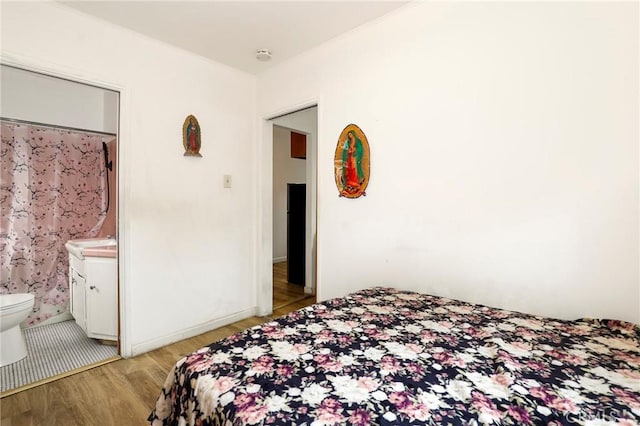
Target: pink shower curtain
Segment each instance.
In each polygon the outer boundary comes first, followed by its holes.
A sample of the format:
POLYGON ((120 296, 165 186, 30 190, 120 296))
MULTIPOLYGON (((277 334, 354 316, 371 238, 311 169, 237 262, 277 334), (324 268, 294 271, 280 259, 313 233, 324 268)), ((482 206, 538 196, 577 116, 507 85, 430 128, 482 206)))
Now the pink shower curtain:
POLYGON ((98 234, 106 213, 106 177, 101 136, 66 130, 12 123, 1 122, 0 176, 0 294, 17 293, 31 293, 35 295, 35 306, 27 321, 27 325, 34 325, 68 310, 69 293, 68 270, 68 254, 64 246, 67 240, 93 237, 98 234))

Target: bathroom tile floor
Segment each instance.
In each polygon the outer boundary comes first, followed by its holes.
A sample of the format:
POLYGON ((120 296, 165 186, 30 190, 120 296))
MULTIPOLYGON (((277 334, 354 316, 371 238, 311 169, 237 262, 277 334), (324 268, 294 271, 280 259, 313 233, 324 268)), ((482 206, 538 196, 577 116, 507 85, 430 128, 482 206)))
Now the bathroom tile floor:
POLYGON ((24 330, 28 353, 27 357, 15 363, 0 368, 0 396, 11 394, 13 390, 88 366, 118 357, 116 346, 103 345, 92 339, 88 338, 81 328, 72 320, 27 329, 24 330))

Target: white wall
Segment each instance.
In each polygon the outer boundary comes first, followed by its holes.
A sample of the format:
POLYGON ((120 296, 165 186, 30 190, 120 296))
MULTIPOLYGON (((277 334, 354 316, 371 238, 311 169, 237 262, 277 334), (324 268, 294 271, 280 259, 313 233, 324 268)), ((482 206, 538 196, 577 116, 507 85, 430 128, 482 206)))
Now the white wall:
POLYGON ((95 81, 122 88, 121 97, 119 155, 120 174, 119 223, 120 281, 124 322, 124 354, 136 354, 255 312, 256 193, 255 188, 255 77, 94 19, 55 3, 2 3, 2 57, 4 61, 23 63, 81 79, 95 81), (202 158, 184 157, 181 132, 184 119, 191 113, 198 118, 202 132, 202 158), (223 189, 223 174, 233 175, 233 188, 223 189))
POLYGON ((119 96, 117 92, 105 91, 104 94, 104 113, 103 117, 104 129, 105 132, 118 133, 118 124, 119 102, 119 96))
POLYGON ((117 127, 118 94, 103 89, 31 72, 3 65, 0 69, 0 85, 1 89, 0 104, 0 115, 3 117, 105 132, 116 133, 117 127))
POLYGON ((311 98, 320 99, 318 129, 318 293, 321 300, 373 285, 389 285, 516 310, 568 319, 586 316, 616 318, 640 323, 639 238, 639 86, 638 3, 574 2, 507 3, 418 2, 384 17, 258 76, 258 114, 281 110, 311 98), (353 200, 338 197, 333 175, 333 158, 339 133, 349 122, 361 126, 371 146, 371 177, 366 197, 353 200))
POLYGON ((287 183, 306 183, 306 169, 307 161, 304 159, 292 158, 290 150, 291 134, 291 130, 278 126, 274 126, 273 131, 273 259, 274 263, 286 260, 287 256, 287 183))

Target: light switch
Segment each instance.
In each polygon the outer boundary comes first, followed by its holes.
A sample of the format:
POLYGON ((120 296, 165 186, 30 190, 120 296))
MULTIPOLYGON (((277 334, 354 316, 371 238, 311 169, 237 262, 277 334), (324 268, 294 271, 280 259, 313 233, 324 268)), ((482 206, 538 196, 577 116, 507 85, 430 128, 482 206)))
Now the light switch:
POLYGON ((224 175, 223 178, 223 184, 224 188, 231 188, 232 186, 232 176, 230 175, 224 175))

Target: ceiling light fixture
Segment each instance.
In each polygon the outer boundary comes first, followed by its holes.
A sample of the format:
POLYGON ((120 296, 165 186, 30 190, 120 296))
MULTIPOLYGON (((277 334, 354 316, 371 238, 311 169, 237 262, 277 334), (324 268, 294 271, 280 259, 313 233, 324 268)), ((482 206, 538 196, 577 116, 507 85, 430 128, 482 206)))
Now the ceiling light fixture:
POLYGON ((256 58, 260 61, 265 62, 271 60, 271 51, 267 49, 258 49, 256 53, 256 58))

